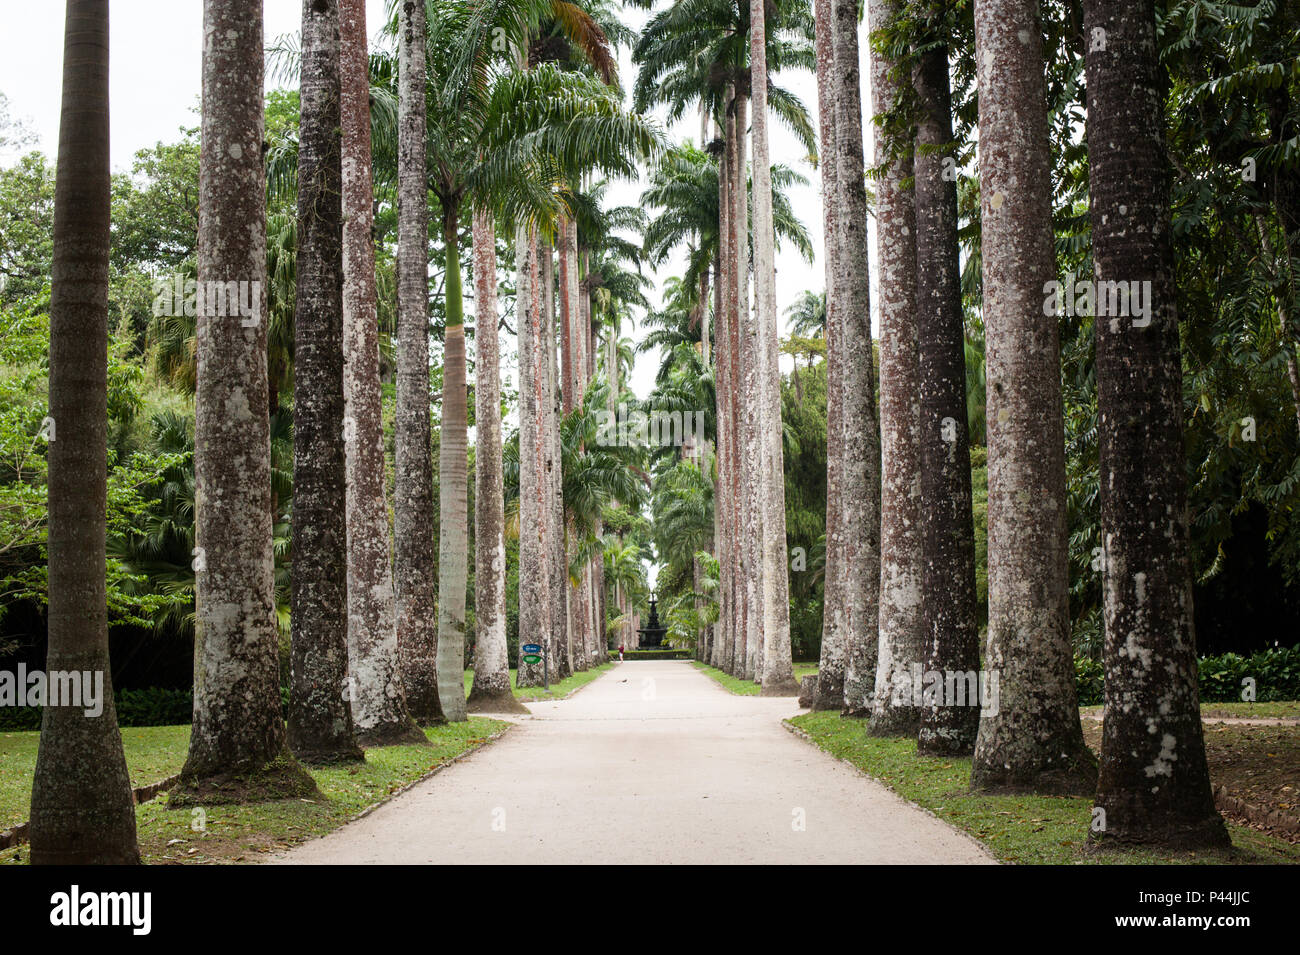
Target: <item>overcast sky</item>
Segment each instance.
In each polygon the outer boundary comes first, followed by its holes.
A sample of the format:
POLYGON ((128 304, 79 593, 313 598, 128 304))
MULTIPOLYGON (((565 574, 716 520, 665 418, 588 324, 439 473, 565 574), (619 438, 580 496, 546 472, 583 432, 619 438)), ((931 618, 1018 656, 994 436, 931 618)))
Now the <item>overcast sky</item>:
MULTIPOLYGON (((201 0, 113 0, 111 34, 111 152, 114 171, 129 171, 134 152, 159 142, 176 141, 181 127, 198 125, 196 110, 200 94, 201 0)), ((55 0, 0 0, 0 91, 8 97, 12 117, 26 122, 39 138, 37 146, 53 159, 57 150, 61 76, 64 4, 55 0)), ((823 290, 820 181, 794 136, 774 121, 771 136, 772 161, 789 165, 809 177, 810 186, 791 189, 792 205, 812 237, 818 260, 810 266, 791 248, 777 253, 777 300, 781 314, 806 289, 823 290)), ((268 44, 281 34, 298 32, 302 6, 298 0, 265 0, 265 33, 268 44)), ((809 73, 786 73, 775 80, 801 97, 816 121, 816 81, 809 73)), ((654 356, 640 358, 631 384, 642 397, 649 391, 658 362, 654 356)), ((613 204, 639 204, 642 182, 617 183, 608 194, 613 204)), ((668 129, 671 140, 699 139, 698 118, 688 118, 668 129)), ((649 298, 657 305, 662 280, 681 271, 680 256, 655 275, 649 298)), ((373 37, 382 19, 384 0, 367 0, 368 23, 373 37)), ((630 88, 634 74, 628 50, 620 55, 624 86, 630 88)), ((630 8, 625 15, 630 26, 639 28, 649 14, 630 8)), ((0 163, 12 162, 11 156, 0 156, 0 163)), ((867 89, 863 89, 864 105, 869 102, 867 89)))

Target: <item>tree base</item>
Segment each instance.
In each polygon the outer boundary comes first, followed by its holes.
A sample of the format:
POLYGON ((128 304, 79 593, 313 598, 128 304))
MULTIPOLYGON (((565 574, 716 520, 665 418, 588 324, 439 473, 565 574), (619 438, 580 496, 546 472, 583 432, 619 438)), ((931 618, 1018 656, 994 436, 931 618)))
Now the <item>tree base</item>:
POLYGON ((817 684, 811 708, 814 712, 831 711, 838 711, 843 707, 844 699, 844 683, 842 673, 837 678, 828 674, 823 670, 817 674, 817 684))
POLYGON ((432 745, 424 733, 413 720, 408 720, 385 724, 364 730, 356 729, 355 738, 359 746, 365 749, 399 745, 431 746, 432 745))
POLYGON ((51 849, 33 849, 29 851, 29 864, 34 865, 80 866, 89 865, 141 865, 142 860, 137 846, 133 843, 129 846, 106 848, 102 847, 94 852, 88 852, 83 848, 51 849))
POLYGON ((889 707, 882 711, 873 712, 867 728, 868 736, 879 738, 916 738, 920 727, 920 712, 914 707, 889 707))
POLYGON ((355 744, 350 747, 334 747, 327 749, 303 749, 294 752, 294 756, 302 763, 309 766, 323 767, 354 763, 363 763, 365 759, 364 751, 355 744))
POLYGON ((1211 850, 1232 848, 1231 840, 1222 817, 1216 812, 1207 818, 1170 826, 1165 820, 1153 820, 1150 827, 1121 827, 1108 826, 1104 832, 1090 832, 1087 844, 1088 851, 1099 853, 1154 847, 1175 850, 1211 850))
POLYGON ((1093 796, 1096 792, 1098 773, 1096 760, 1086 746, 1062 761, 1060 765, 1046 768, 1017 769, 994 766, 972 766, 971 791, 993 795, 1008 795, 1031 794, 1058 796, 1093 796))
POLYGON ((466 703, 466 708, 469 713, 503 713, 530 714, 529 710, 515 698, 512 692, 508 689, 500 691, 481 691, 472 689, 466 703))
POLYGON ((792 677, 787 679, 768 683, 763 683, 759 695, 765 697, 798 697, 800 689, 799 685, 792 677))
POLYGON ((167 804, 169 808, 182 808, 265 802, 296 798, 324 798, 311 774, 293 757, 286 753, 262 767, 245 771, 225 772, 210 774, 188 774, 183 770, 180 782, 170 792, 167 804))

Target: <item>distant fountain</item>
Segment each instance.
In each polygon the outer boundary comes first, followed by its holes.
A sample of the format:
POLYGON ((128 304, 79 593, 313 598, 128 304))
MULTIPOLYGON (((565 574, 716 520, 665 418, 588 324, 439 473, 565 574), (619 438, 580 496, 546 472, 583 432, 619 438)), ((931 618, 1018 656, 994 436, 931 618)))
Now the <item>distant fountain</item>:
POLYGON ((657 615, 657 602, 656 597, 652 591, 649 598, 649 619, 646 627, 638 629, 639 638, 638 649, 648 649, 661 648, 667 629, 661 625, 657 615))

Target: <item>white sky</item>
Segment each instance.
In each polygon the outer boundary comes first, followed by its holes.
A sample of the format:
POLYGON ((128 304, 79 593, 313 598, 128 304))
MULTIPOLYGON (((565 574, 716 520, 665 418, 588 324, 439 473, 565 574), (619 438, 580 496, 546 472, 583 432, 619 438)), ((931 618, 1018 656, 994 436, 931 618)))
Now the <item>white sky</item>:
MULTIPOLYGON (((175 142, 182 126, 198 126, 197 107, 200 92, 201 0, 113 0, 111 32, 111 152, 114 171, 128 171, 135 151, 158 142, 175 142)), ((60 0, 0 0, 0 89, 9 99, 12 118, 26 121, 39 137, 37 147, 53 158, 57 152, 64 8, 60 0)), ((791 248, 777 254, 777 300, 781 314, 806 289, 820 291, 823 287, 820 181, 794 136, 775 120, 771 127, 771 160, 791 166, 810 178, 810 186, 791 189, 792 205, 811 235, 818 260, 810 266, 791 248)), ((300 0, 265 0, 265 33, 267 41, 299 29, 301 12, 300 0)), ((810 73, 786 73, 776 79, 803 99, 815 121, 817 105, 815 79, 810 73)), ((643 397, 649 392, 658 363, 657 356, 641 356, 632 379, 633 389, 643 397)), ((613 204, 638 204, 643 184, 616 183, 609 194, 613 204)), ((699 139, 698 117, 688 117, 668 130, 672 140, 699 139)), ((655 275, 650 300, 658 305, 661 281, 680 272, 683 260, 679 257, 655 275)), ((367 15, 372 37, 382 21, 383 0, 367 0, 367 15)), ((624 86, 630 89, 634 73, 627 50, 620 57, 624 86)), ((624 13, 628 24, 639 28, 649 14, 631 8, 624 13)), ((864 86, 863 103, 870 103, 864 86)))

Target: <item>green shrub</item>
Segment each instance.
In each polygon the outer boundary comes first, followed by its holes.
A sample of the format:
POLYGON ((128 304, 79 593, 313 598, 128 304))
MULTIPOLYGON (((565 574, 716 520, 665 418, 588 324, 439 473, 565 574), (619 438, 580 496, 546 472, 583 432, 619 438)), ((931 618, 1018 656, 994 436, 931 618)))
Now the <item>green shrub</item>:
MULTIPOLYGON (((122 727, 134 727, 190 724, 192 717, 192 695, 190 690, 159 688, 155 687, 141 690, 124 690, 114 694, 118 725, 122 727)), ((0 731, 40 730, 42 707, 0 707, 0 731)))
MULTIPOLYGON (((1291 648, 1275 647, 1255 652, 1248 657, 1233 653, 1200 658, 1198 664, 1200 698, 1202 702, 1242 702, 1243 680, 1255 680, 1255 701, 1262 702, 1300 699, 1300 645, 1291 648)), ((1078 701, 1083 706, 1104 703, 1103 664, 1085 656, 1076 656, 1074 660, 1078 701)))
POLYGON ((1103 687, 1103 664, 1086 656, 1075 656, 1074 660, 1078 701, 1079 706, 1097 705, 1104 702, 1103 687))

